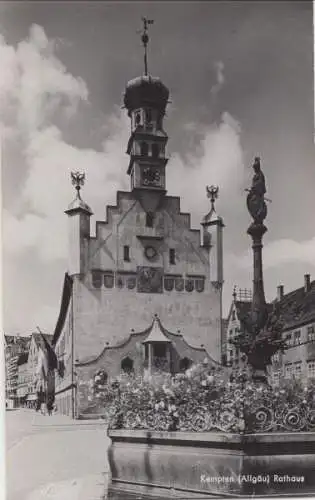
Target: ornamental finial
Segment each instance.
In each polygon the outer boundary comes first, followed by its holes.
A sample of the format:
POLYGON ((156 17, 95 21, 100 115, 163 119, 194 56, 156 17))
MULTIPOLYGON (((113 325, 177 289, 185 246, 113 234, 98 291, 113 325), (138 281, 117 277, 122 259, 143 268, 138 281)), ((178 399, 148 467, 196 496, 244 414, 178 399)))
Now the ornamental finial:
POLYGON ((74 172, 71 172, 71 176, 72 184, 74 185, 77 192, 77 196, 80 200, 81 199, 80 192, 81 187, 84 185, 85 179, 85 173, 81 173, 78 171, 74 172))
POLYGON ((144 62, 145 76, 149 75, 148 74, 147 54, 147 47, 149 39, 148 32, 148 26, 153 24, 155 20, 144 18, 146 17, 142 17, 143 25, 143 29, 141 38, 144 48, 144 62))
POLYGON ((217 186, 211 185, 210 187, 206 185, 207 197, 210 198, 211 206, 212 209, 215 210, 214 205, 216 199, 218 198, 219 194, 219 187, 217 186))

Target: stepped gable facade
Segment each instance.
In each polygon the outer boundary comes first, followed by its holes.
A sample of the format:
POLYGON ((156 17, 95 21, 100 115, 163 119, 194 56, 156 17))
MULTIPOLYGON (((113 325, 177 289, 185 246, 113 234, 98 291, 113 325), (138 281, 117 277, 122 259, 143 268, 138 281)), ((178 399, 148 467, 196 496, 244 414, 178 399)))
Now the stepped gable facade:
POLYGON ((102 367, 110 378, 124 368, 123 362, 127 356, 133 369, 143 371, 150 358, 152 363, 157 354, 168 360, 165 366, 172 371, 179 369, 181 359, 196 360, 206 357, 216 363, 221 361, 223 262, 223 220, 215 214, 213 199, 211 210, 201 221, 201 230, 192 228, 190 214, 181 212, 179 197, 167 195, 167 177, 168 159, 166 153, 168 137, 164 129, 164 118, 170 90, 159 79, 146 74, 130 81, 127 85, 124 98, 124 104, 131 122, 131 132, 127 147, 129 162, 126 169, 130 180, 130 191, 118 191, 116 206, 106 206, 106 220, 96 222, 95 235, 92 235, 90 225, 92 210, 81 198, 81 189, 84 183, 84 174, 77 172, 71 174, 77 195, 66 211, 69 227, 69 258, 58 319, 53 340, 53 345, 59 361, 56 379, 56 401, 63 412, 78 416, 84 403, 80 394, 80 382, 95 370, 102 367), (158 326, 168 340, 152 342, 147 348, 143 343, 147 331, 158 326))

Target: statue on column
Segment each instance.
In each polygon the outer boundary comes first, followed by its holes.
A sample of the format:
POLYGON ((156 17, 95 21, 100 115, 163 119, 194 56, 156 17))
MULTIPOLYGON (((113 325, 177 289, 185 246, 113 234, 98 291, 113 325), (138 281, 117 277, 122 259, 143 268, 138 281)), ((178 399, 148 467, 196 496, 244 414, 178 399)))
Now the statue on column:
POLYGON ((252 188, 245 190, 249 192, 247 196, 247 207, 250 214, 254 220, 254 223, 262 224, 267 215, 267 209, 266 200, 264 196, 266 192, 265 177, 261 169, 260 162, 260 158, 256 157, 253 165, 254 173, 255 171, 252 181, 252 188))

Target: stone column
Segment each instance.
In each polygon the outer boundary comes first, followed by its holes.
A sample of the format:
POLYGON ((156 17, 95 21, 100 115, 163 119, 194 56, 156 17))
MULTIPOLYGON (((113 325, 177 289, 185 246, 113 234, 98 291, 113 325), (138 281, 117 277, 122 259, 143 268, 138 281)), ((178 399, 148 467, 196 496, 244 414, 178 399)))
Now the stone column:
POLYGON ((152 345, 150 342, 148 345, 148 371, 151 376, 152 373, 152 345))
POLYGON ((252 223, 246 232, 252 237, 253 261, 253 287, 252 310, 252 320, 256 331, 254 333, 256 334, 265 326, 268 315, 264 291, 263 274, 262 249, 263 248, 262 239, 263 236, 267 230, 266 226, 263 224, 252 223))

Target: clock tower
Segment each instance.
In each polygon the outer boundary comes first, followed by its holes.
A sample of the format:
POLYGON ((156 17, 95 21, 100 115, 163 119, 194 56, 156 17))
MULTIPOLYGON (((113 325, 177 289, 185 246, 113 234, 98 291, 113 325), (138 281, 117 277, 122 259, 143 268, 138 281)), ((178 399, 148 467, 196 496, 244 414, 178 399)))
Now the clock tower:
POLYGON ((159 78, 150 76, 147 69, 147 46, 148 40, 147 27, 152 21, 144 19, 144 28, 142 36, 142 40, 144 47, 145 74, 128 82, 124 97, 124 104, 131 121, 131 134, 128 142, 127 153, 130 157, 129 167, 127 172, 131 179, 131 189, 147 213, 154 213, 160 204, 162 199, 166 192, 165 171, 167 160, 165 152, 168 137, 163 128, 163 120, 169 95, 169 91, 159 78))
POLYGON ((211 210, 202 220, 202 231, 191 226, 191 214, 181 211, 180 197, 166 193, 166 169, 168 162, 165 151, 168 139, 163 123, 170 92, 160 79, 149 75, 147 65, 147 28, 153 21, 143 18, 144 74, 128 82, 124 96, 124 105, 131 122, 130 137, 128 143, 130 190, 116 192, 116 204, 106 206, 106 218, 97 221, 92 235, 90 228, 91 208, 81 199, 80 190, 84 180, 84 173, 75 172, 70 176, 78 194, 66 212, 69 218, 69 267, 65 278, 60 309, 53 340, 56 352, 63 368, 56 376, 56 399, 58 407, 67 412, 70 407, 77 416, 96 411, 84 383, 101 370, 111 381, 123 372, 133 372, 138 376, 160 370, 173 374, 207 358, 213 364, 221 361, 221 321, 223 229, 223 221, 214 211, 214 202, 218 194, 218 187, 212 186, 206 189, 211 202, 211 210))

